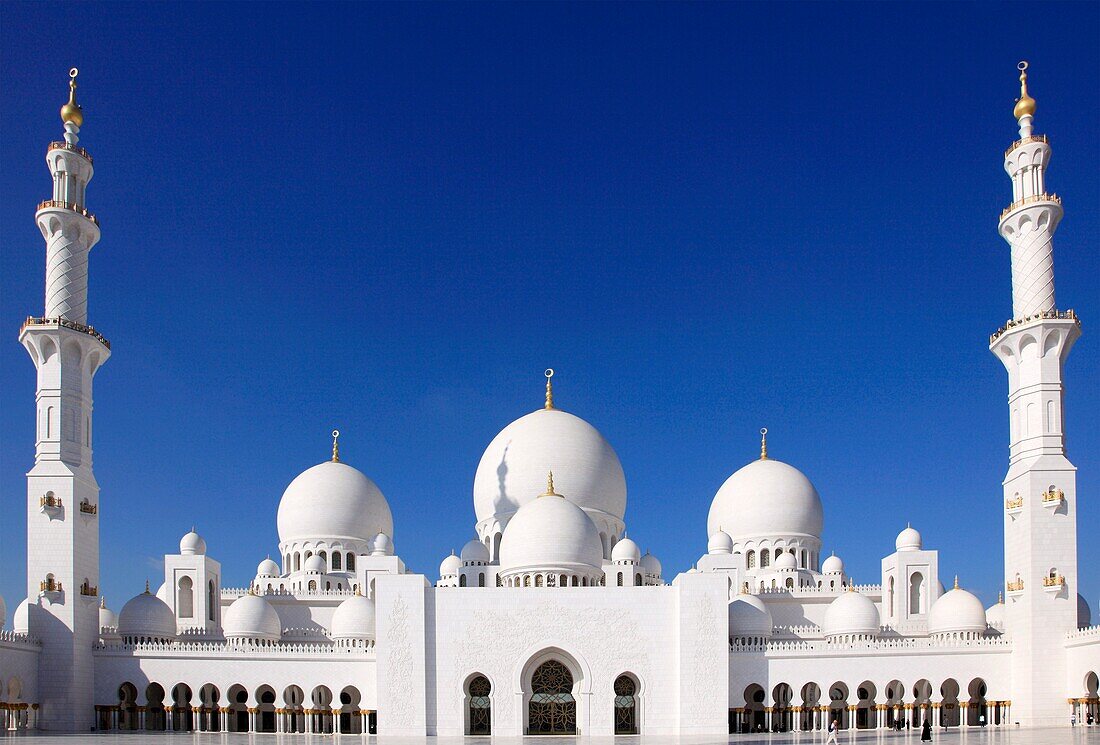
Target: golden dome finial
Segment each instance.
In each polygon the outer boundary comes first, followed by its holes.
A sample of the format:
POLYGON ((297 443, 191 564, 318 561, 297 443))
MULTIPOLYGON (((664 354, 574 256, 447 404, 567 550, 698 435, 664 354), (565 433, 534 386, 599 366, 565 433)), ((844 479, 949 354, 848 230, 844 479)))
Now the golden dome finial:
POLYGON ((1027 85, 1027 70, 1029 66, 1028 61, 1020 61, 1017 66, 1020 71, 1019 79, 1021 86, 1020 96, 1017 100, 1014 110, 1014 115, 1017 120, 1021 119, 1024 115, 1034 115, 1036 108, 1036 101, 1028 94, 1027 85))
POLYGON ((765 427, 760 429, 761 439, 761 443, 760 460, 768 460, 766 436, 769 430, 765 427))
POLYGON ((954 585, 953 589, 959 589, 958 575, 956 574, 954 577, 954 585))
POLYGON ((1003 590, 999 590, 998 597, 998 604, 1003 604, 1003 590))
POLYGON ((60 108, 60 115, 63 123, 71 123, 78 127, 82 126, 83 122, 83 115, 81 107, 75 100, 76 80, 79 71, 76 67, 70 69, 70 84, 69 82, 70 94, 69 99, 67 103, 60 108))
POLYGON ((147 578, 145 582, 145 587, 144 594, 150 594, 150 590, 149 581, 147 578))
POLYGON ((539 496, 554 496, 561 497, 562 495, 558 494, 555 490, 552 470, 548 471, 547 484, 547 490, 544 494, 539 496))
POLYGON ((101 600, 100 607, 102 609, 106 609, 105 598, 105 596, 101 596, 101 600))
POLYGON ((340 435, 339 430, 335 429, 332 432, 333 441, 332 452, 332 462, 340 462, 339 455, 339 450, 338 439, 340 435))
POLYGON ((546 410, 554 410, 552 384, 552 378, 555 373, 552 368, 548 368, 543 372, 546 379, 545 403, 544 408, 546 410))

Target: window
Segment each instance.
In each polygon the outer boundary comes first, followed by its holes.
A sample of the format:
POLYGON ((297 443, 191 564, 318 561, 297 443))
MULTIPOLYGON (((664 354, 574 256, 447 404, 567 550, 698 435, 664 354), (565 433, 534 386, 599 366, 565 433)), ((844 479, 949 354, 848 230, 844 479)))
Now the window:
POLYGON ((462 587, 466 587, 467 585, 467 581, 466 576, 465 574, 461 574, 459 578, 459 586, 462 587))
POLYGON ((485 587, 485 573, 481 572, 483 573, 479 573, 479 577, 478 584, 479 587, 485 587))
POLYGON ((485 676, 479 675, 469 681, 467 691, 469 703, 467 731, 467 735, 491 735, 491 684, 485 676))
POLYGON ((638 734, 636 711, 636 695, 637 687, 635 681, 627 675, 621 675, 614 681, 614 718, 615 724, 614 733, 618 735, 638 734))
POLYGON ((184 576, 179 580, 177 588, 177 615, 181 618, 192 618, 194 614, 194 605, 193 580, 189 577, 184 576))
POLYGON ((340 552, 334 551, 332 554, 331 566, 332 570, 336 571, 340 571, 342 568, 342 561, 340 552))
POLYGON ((749 550, 746 555, 747 559, 747 568, 751 569, 756 567, 756 554, 755 550, 749 550))
POLYGON ((617 586, 622 587, 623 585, 623 573, 618 571, 617 576, 617 586))
POLYGON ((354 571, 356 563, 355 560, 355 554, 348 552, 347 557, 346 566, 348 571, 354 571))
POLYGON ((770 563, 770 555, 768 549, 762 549, 760 553, 760 564, 761 568, 769 567, 770 563))
POLYGON ((642 581, 642 576, 639 572, 635 576, 635 586, 642 586, 643 582, 642 581))
POLYGON ((208 583, 208 596, 207 600, 208 606, 208 620, 212 621, 216 621, 216 608, 218 607, 216 587, 215 586, 215 581, 211 580, 208 583))

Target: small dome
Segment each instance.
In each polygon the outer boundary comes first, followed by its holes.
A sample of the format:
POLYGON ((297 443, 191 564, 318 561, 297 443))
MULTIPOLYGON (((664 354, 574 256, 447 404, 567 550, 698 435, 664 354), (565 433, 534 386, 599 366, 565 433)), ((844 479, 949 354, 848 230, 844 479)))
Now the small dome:
MULTIPOLYGON (((15 633, 24 634, 29 633, 31 608, 32 604, 29 599, 25 599, 17 606, 13 616, 13 624, 12 628, 15 633)), ((37 604, 33 604, 36 610, 37 604)))
POLYGON ((342 462, 328 461, 308 469, 295 478, 286 489, 278 506, 277 523, 280 542, 285 543, 300 540, 316 540, 365 541, 380 531, 392 535, 393 525, 390 508, 384 496, 375 483, 360 471, 342 462))
POLYGON ((6 605, 1 594, 0 597, 0 630, 3 630, 5 628, 6 616, 6 605))
POLYGON ((728 612, 729 636, 734 637, 759 636, 770 636, 773 629, 773 621, 771 613, 764 602, 758 597, 752 594, 740 593, 729 603, 728 612))
POLYGON ((119 624, 118 614, 106 607, 105 600, 101 602, 99 613, 99 627, 117 629, 119 624))
POLYGON ((134 597, 123 606, 118 618, 118 627, 120 635, 126 637, 147 637, 155 639, 167 639, 174 638, 176 634, 176 624, 174 615, 170 607, 163 600, 147 591, 134 597))
POLYGON ((225 610, 222 620, 222 629, 226 638, 254 639, 270 641, 277 641, 281 636, 281 622, 276 610, 262 597, 251 594, 245 594, 236 600, 225 610))
POLYGON ((303 565, 303 570, 307 573, 318 573, 323 574, 327 572, 326 562, 319 554, 313 554, 306 559, 303 565))
POLYGON ((628 562, 639 563, 641 558, 641 552, 638 546, 631 538, 624 538, 616 543, 611 552, 611 560, 617 562, 628 562))
POLYGON ((489 550, 482 543, 475 539, 472 539, 465 544, 460 553, 460 558, 462 562, 466 562, 482 564, 487 564, 490 559, 489 550))
POLYGON ((662 566, 659 560, 653 555, 647 551, 641 558, 641 565, 646 574, 653 576, 660 576, 662 573, 662 566))
POLYGON ((338 606, 332 617, 330 634, 333 639, 347 639, 356 640, 373 639, 375 635, 375 602, 359 594, 355 594, 344 601, 338 606))
POLYGON ((773 568, 777 570, 793 570, 797 569, 797 563, 795 555, 792 552, 788 551, 781 554, 774 561, 773 568))
POLYGON ((827 574, 843 574, 844 570, 844 565, 842 560, 834 554, 824 560, 821 566, 822 573, 827 574))
POLYGON ((452 553, 441 562, 440 567, 440 577, 447 577, 456 576, 460 573, 462 566, 461 558, 452 553))
POLYGON ((910 526, 908 526, 898 534, 895 543, 896 551, 920 550, 922 547, 922 539, 921 534, 910 526))
POLYGON ((266 577, 276 577, 280 576, 280 568, 276 562, 268 557, 259 564, 257 568, 257 576, 266 577))
POLYGON ((827 608, 822 629, 826 637, 842 635, 877 635, 880 630, 880 617, 874 602, 867 597, 855 591, 848 591, 840 594, 827 608))
POLYGON ((971 593, 956 587, 938 598, 931 607, 928 618, 928 632, 932 634, 973 632, 982 633, 986 630, 987 622, 985 610, 979 599, 971 593))
POLYGON ((394 554, 394 545, 390 535, 383 531, 373 536, 370 542, 370 555, 375 556, 389 556, 394 554))
POLYGON ((1080 594, 1077 595, 1077 618, 1078 628, 1084 628, 1091 625, 1091 610, 1085 598, 1080 594))
POLYGON ((999 601, 998 603, 986 609, 985 612, 986 619, 988 624, 1004 631, 1005 615, 1005 607, 1003 603, 999 601))
POLYGON ((207 550, 207 545, 204 539, 193 529, 182 537, 179 544, 179 552, 183 555, 205 555, 207 550))
POLYGON ((489 444, 480 461, 475 476, 473 490, 475 512, 478 521, 510 515, 522 506, 535 500, 545 482, 547 470, 553 468, 560 492, 583 509, 603 513, 621 520, 625 515, 627 493, 624 473, 617 455, 606 439, 590 424, 577 416, 558 409, 539 409, 510 423, 489 444))
POLYGON ((810 480, 799 470, 783 462, 769 459, 761 459, 744 466, 728 478, 718 491, 711 504, 707 522, 708 534, 712 534, 721 528, 728 532, 735 543, 741 540, 782 536, 794 536, 820 539, 823 525, 823 510, 820 497, 810 480))
POLYGON ((733 541, 729 534, 720 529, 710 535, 708 542, 708 554, 731 554, 733 549, 733 541))
POLYGON ((595 525, 582 508, 560 496, 543 496, 523 505, 508 523, 502 537, 499 555, 501 568, 505 570, 516 569, 563 568, 580 565, 595 569, 602 569, 603 559, 602 543, 595 525))

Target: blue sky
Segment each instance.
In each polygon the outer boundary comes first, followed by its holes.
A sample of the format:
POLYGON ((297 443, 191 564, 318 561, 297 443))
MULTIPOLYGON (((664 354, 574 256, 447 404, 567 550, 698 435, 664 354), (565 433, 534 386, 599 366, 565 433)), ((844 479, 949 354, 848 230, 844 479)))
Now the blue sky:
POLYGON ((858 582, 875 582, 897 532, 910 520, 941 553, 941 571, 993 603, 1002 576, 1002 480, 1007 464, 1006 372, 986 349, 988 335, 1011 314, 1009 254, 995 223, 1011 196, 1001 153, 1015 138, 1016 61, 1030 59, 1037 130, 1051 135, 1055 158, 1047 185, 1065 199, 1066 215, 1055 240, 1058 306, 1077 308, 1085 327, 1066 372, 1068 451, 1078 469, 1081 586, 1095 610, 1100 592, 1100 430, 1100 255, 1100 65, 1098 5, 462 4, 313 5, 3 4, 1 30, 0 317, 8 330, 0 352, 0 591, 13 609, 25 587, 25 473, 33 462, 34 368, 15 339, 22 317, 42 311, 44 249, 32 211, 51 192, 44 147, 60 135, 68 67, 78 65, 86 120, 81 142, 96 158, 86 205, 102 219, 103 239, 91 255, 90 321, 113 341, 113 356, 95 382, 95 463, 101 494, 102 589, 114 609, 160 573, 159 558, 195 523, 231 585, 242 586, 276 545, 275 514, 281 492, 297 473, 327 457, 332 427, 341 428, 343 457, 378 482, 394 510, 396 547, 411 568, 434 578, 441 558, 473 535, 472 479, 481 451, 506 423, 541 405, 543 367, 556 367, 556 402, 599 428, 616 448, 627 474, 629 535, 662 558, 669 579, 705 552, 709 501, 727 476, 758 454, 758 428, 768 426, 770 454, 805 471, 825 500, 825 553, 836 550, 858 582))

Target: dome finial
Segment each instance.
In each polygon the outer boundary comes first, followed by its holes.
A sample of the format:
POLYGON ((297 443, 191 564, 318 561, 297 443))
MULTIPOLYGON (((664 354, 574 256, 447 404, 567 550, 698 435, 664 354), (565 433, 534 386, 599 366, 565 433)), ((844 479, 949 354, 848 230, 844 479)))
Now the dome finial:
POLYGON ((150 594, 150 590, 149 581, 147 578, 145 581, 145 585, 144 594, 150 594))
POLYGON ((549 470, 547 478, 547 490, 544 494, 539 496, 555 496, 560 497, 563 495, 556 493, 554 485, 553 476, 552 470, 549 470))
POLYGON ((338 439, 340 435, 339 430, 335 429, 332 432, 333 441, 332 452, 332 462, 340 462, 339 456, 339 452, 338 439))
POLYGON ((543 372, 546 379, 545 403, 544 408, 546 410, 554 410, 552 384, 552 378, 556 372, 552 368, 548 368, 543 372))
POLYGON ((954 577, 954 585, 953 589, 959 589, 958 575, 956 574, 954 577))
POLYGON ((105 600, 105 596, 101 596, 101 601, 100 606, 101 610, 106 608, 105 600))
POLYGON ((760 460, 768 460, 766 436, 769 430, 765 427, 760 429, 761 439, 761 443, 760 460))
POLYGON ((1025 116, 1034 114, 1036 109, 1036 101, 1028 94, 1027 85, 1027 70, 1029 66, 1028 61, 1020 61, 1017 66, 1020 71, 1019 77, 1021 88, 1019 97, 1014 108, 1014 116, 1018 120, 1025 116))
POLYGON ((1003 604, 1003 590, 999 590, 998 597, 998 604, 1003 604))
POLYGON ((71 123, 77 127, 83 126, 83 116, 82 109, 75 99, 76 80, 79 70, 74 67, 69 70, 70 80, 69 86, 70 90, 70 94, 68 102, 61 107, 60 114, 63 123, 67 124, 71 123))

